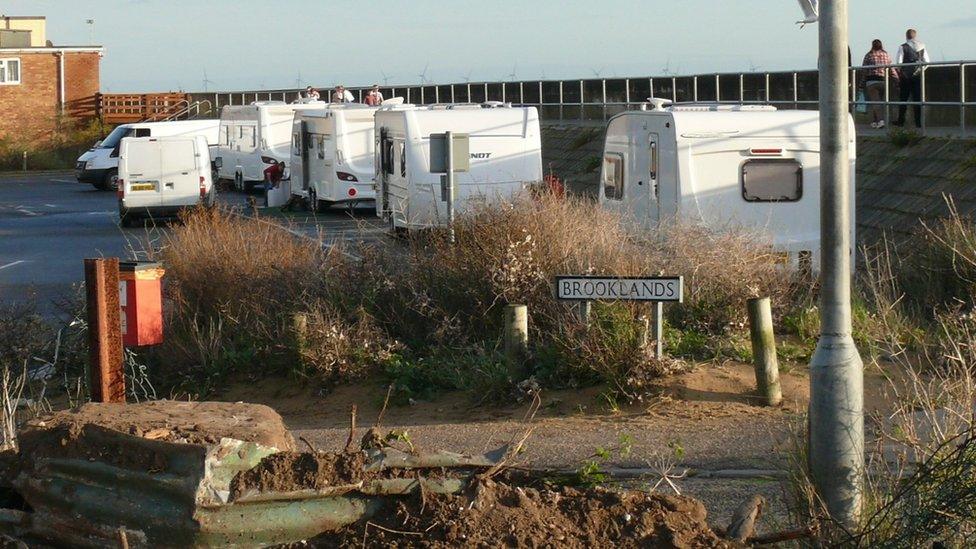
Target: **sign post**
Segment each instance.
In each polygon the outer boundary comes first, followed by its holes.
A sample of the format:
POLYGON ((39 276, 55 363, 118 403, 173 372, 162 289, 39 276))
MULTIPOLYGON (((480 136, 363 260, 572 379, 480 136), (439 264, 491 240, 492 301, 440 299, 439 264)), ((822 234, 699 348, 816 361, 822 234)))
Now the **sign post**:
POLYGON ((863 366, 852 337, 851 302, 850 182, 848 88, 848 0, 821 0, 819 17, 819 83, 821 186, 821 335, 810 363, 809 446, 810 473, 820 497, 832 518, 847 526, 856 524, 860 511, 864 470, 863 366))
POLYGON ((446 149, 445 153, 447 193, 447 209, 449 240, 451 244, 455 244, 454 211, 455 185, 454 178, 454 164, 453 151, 454 147, 453 138, 453 132, 449 131, 445 133, 445 139, 446 149))
POLYGON ((558 276, 555 280, 555 295, 558 300, 576 301, 580 303, 580 310, 589 313, 589 304, 593 301, 638 301, 654 303, 654 312, 655 356, 659 359, 663 357, 663 302, 681 302, 683 298, 683 276, 659 277, 615 277, 593 276, 558 276))
POLYGON ((457 134, 449 131, 441 134, 430 134, 430 172, 445 174, 442 178, 442 200, 446 201, 449 236, 449 242, 453 244, 455 240, 454 222, 455 214, 455 173, 469 171, 469 134, 457 134))

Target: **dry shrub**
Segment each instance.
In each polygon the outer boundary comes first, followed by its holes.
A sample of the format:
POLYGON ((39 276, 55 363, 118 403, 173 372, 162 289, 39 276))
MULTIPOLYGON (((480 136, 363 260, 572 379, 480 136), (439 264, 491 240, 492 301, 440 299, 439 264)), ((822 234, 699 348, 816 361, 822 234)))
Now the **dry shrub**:
POLYGON ((296 350, 305 375, 318 377, 322 381, 333 383, 365 379, 370 374, 377 374, 376 366, 391 359, 398 346, 396 341, 388 340, 363 309, 359 311, 354 320, 347 320, 330 306, 321 303, 301 319, 300 323, 308 322, 303 326, 293 326, 296 350))
POLYGON ((779 312, 792 307, 798 284, 797 274, 779 263, 779 254, 774 253, 768 236, 756 230, 732 227, 722 231, 713 231, 701 226, 685 223, 677 223, 663 231, 658 241, 661 270, 670 274, 679 274, 685 277, 685 303, 668 308, 669 319, 676 328, 689 329, 708 334, 721 334, 744 326, 747 318, 745 301, 754 297, 769 297, 779 312))
POLYGON ((297 239, 274 224, 242 218, 217 210, 195 212, 185 216, 183 225, 172 230, 164 240, 161 253, 167 272, 169 296, 187 311, 209 316, 218 314, 239 321, 248 316, 274 314, 267 307, 278 309, 292 305, 295 301, 304 298, 328 268, 328 259, 317 242, 297 239))
POLYGON ((477 208, 457 219, 455 245, 441 231, 411 239, 405 249, 375 249, 352 275, 362 292, 356 306, 364 306, 391 335, 404 340, 413 350, 425 354, 497 342, 501 332, 502 306, 513 303, 526 304, 530 315, 530 340, 534 343, 536 372, 561 385, 578 385, 603 380, 630 397, 636 394, 649 378, 672 369, 649 358, 639 318, 648 312, 646 304, 618 303, 599 306, 589 329, 581 326, 574 306, 553 299, 552 282, 556 275, 577 274, 628 276, 678 274, 686 276, 686 302, 667 305, 668 319, 675 327, 722 335, 744 323, 746 298, 768 294, 777 304, 791 301, 796 278, 778 264, 765 237, 737 229, 718 235, 700 227, 680 224, 660 233, 649 229, 641 234, 624 225, 619 216, 583 199, 560 199, 544 193, 499 206, 477 208))
MULTIPOLYGON (((223 211, 214 210, 189 213, 165 238, 160 254, 167 271, 168 322, 169 332, 162 359, 178 373, 190 373, 190 383, 205 381, 204 393, 231 371, 261 368, 263 372, 287 371, 301 374, 308 363, 295 360, 296 354, 289 337, 293 313, 316 311, 329 292, 329 279, 342 276, 343 258, 338 252, 325 252, 318 241, 297 238, 276 225, 260 220, 242 218, 223 211)), ((314 315, 309 326, 312 334, 325 333, 335 325, 331 316, 314 315)), ((327 365, 323 371, 328 372, 334 365, 327 365)))
MULTIPOLYGON (((503 305, 515 303, 528 305, 535 372, 566 386, 604 380, 631 397, 652 378, 672 368, 650 359, 640 318, 648 312, 646 304, 615 303, 600 307, 589 329, 581 326, 574 306, 553 298, 552 281, 557 274, 626 275, 683 274, 686 278, 685 303, 668 305, 668 320, 679 329, 722 335, 743 323, 746 298, 765 294, 778 303, 789 301, 795 279, 777 263, 766 240, 743 230, 716 235, 700 227, 677 225, 664 232, 636 232, 621 223, 619 216, 583 199, 561 199, 545 193, 506 204, 476 208, 457 219, 455 244, 450 244, 443 230, 412 237, 404 246, 379 246, 358 251, 363 261, 346 261, 337 253, 324 253, 317 242, 300 240, 271 224, 212 212, 188 216, 185 225, 174 229, 163 250, 176 315, 204 328, 195 330, 205 349, 214 349, 214 319, 220 319, 224 354, 246 362, 279 351, 295 312, 309 313, 309 332, 299 365, 303 373, 313 372, 333 381, 365 376, 372 364, 388 362, 392 350, 409 356, 395 368, 422 379, 411 361, 436 356, 438 360, 417 363, 442 364, 452 355, 462 362, 489 364, 484 380, 504 380, 497 360, 488 356, 500 341, 503 305), (263 343, 257 348, 242 345, 241 334, 263 343)), ((456 379, 455 386, 470 386, 469 380, 456 379)))

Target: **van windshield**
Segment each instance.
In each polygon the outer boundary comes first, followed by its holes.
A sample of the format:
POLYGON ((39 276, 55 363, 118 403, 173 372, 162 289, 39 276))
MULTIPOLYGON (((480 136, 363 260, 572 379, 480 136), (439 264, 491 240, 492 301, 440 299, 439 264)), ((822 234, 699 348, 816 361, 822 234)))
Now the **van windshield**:
POLYGON ((120 143, 123 138, 128 137, 145 137, 150 136, 150 128, 135 128, 126 125, 122 125, 115 128, 102 142, 98 147, 105 149, 115 149, 120 143))

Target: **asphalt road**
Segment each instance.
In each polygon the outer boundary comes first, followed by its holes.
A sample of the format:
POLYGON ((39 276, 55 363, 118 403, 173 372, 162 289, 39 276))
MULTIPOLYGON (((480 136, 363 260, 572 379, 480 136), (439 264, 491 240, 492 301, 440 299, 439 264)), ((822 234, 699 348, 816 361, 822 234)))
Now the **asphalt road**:
MULTIPOLYGON (((94 257, 143 258, 146 247, 157 241, 166 227, 120 228, 118 221, 116 193, 95 190, 91 185, 78 183, 69 172, 55 175, 0 176, 0 302, 33 300, 44 315, 51 316, 59 312, 56 303, 72 293, 72 285, 84 281, 83 258, 94 257)), ((311 235, 324 234, 326 242, 380 239, 383 231, 370 209, 359 209, 351 216, 348 209, 336 209, 291 223, 298 231, 311 235)), ((219 201, 226 205, 243 205, 247 197, 237 192, 218 193, 219 201)))

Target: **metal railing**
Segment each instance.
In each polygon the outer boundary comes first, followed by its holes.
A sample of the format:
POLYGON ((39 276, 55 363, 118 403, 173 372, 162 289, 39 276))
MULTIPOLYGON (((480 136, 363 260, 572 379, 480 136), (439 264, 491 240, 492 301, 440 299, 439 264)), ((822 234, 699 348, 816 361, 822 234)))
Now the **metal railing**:
MULTIPOLYGON (((741 104, 769 104, 788 109, 816 109, 818 102, 818 72, 814 70, 790 71, 720 73, 647 77, 481 82, 386 86, 379 87, 385 97, 402 96, 406 102, 420 104, 498 101, 538 107, 543 119, 604 121, 618 112, 637 107, 649 97, 661 97, 677 103, 703 102, 741 104)), ((923 130, 936 130, 954 135, 974 133, 976 123, 976 61, 953 61, 912 65, 921 68, 922 89, 920 101, 902 101, 894 97, 892 81, 887 78, 883 100, 879 102, 857 101, 857 86, 851 86, 852 109, 859 124, 868 124, 869 118, 855 109, 855 103, 867 105, 882 104, 889 113, 892 108, 918 105, 924 108, 923 130)), ((217 110, 224 105, 238 105, 267 100, 290 102, 300 98, 301 89, 279 89, 225 92, 191 93, 194 100, 210 99, 217 110)), ((863 73, 878 68, 857 66, 850 69, 852 83, 863 73)), ((349 88, 361 102, 369 88, 349 88)), ((899 66, 883 66, 888 73, 899 66)))

